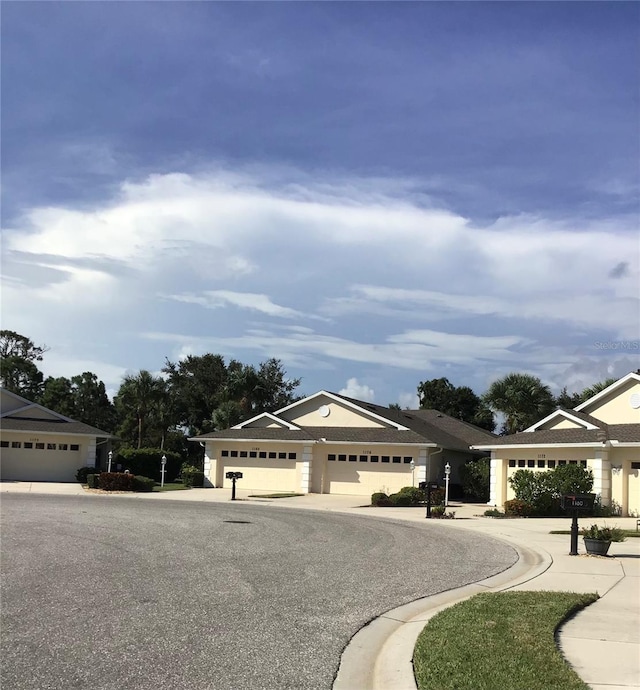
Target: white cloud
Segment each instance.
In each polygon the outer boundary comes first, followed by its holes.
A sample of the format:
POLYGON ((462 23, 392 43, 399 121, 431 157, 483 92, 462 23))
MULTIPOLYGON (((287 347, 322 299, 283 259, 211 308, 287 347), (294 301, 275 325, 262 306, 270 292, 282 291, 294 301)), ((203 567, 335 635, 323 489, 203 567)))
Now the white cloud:
POLYGON ((292 309, 275 304, 266 295, 253 293, 242 293, 223 290, 205 291, 200 296, 188 293, 176 295, 168 295, 167 298, 180 302, 197 304, 209 309, 217 309, 231 306, 260 312, 270 316, 281 318, 288 318, 303 317, 304 315, 292 309))
POLYGON ((339 394, 366 402, 370 402, 373 403, 375 399, 375 391, 365 384, 360 384, 356 378, 349 378, 347 381, 346 386, 339 391, 339 394))
POLYGON ((419 399, 418 395, 414 392, 401 392, 398 397, 398 404, 404 409, 419 409, 419 399))

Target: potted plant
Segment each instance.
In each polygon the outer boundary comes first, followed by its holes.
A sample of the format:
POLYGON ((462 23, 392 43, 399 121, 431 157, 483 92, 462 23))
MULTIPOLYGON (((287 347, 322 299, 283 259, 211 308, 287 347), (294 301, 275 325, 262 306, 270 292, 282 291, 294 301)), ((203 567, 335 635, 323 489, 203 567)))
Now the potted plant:
POLYGON ((596 524, 592 524, 589 528, 583 528, 582 533, 587 554, 598 555, 607 555, 611 542, 620 542, 625 541, 626 537, 624 533, 620 528, 614 527, 601 527, 596 524))

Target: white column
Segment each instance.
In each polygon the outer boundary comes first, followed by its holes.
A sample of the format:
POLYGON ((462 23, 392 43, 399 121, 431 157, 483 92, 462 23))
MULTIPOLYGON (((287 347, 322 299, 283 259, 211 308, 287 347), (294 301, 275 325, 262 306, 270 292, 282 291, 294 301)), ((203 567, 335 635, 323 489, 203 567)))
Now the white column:
POLYGON ((491 452, 490 471, 490 498, 487 505, 493 506, 497 506, 498 496, 498 462, 496 459, 496 453, 493 449, 491 452))
POLYGON ((593 492, 600 495, 602 504, 608 506, 611 501, 611 464, 608 457, 608 449, 603 448, 595 450, 592 466, 594 478, 593 492))
POLYGON ((205 477, 204 482, 204 486, 210 488, 214 486, 216 481, 215 474, 217 464, 211 456, 212 448, 208 442, 205 442, 204 463, 203 470, 205 477), (212 478, 212 471, 214 476, 212 478))
POLYGON ((428 452, 428 448, 420 448, 418 459, 416 465, 416 477, 415 482, 418 487, 420 482, 427 481, 427 474, 428 452))
POLYGON ((301 472, 300 489, 302 493, 309 493, 311 482, 311 465, 313 454, 313 446, 303 446, 302 459, 301 472))
POLYGON ((96 445, 97 441, 95 437, 88 439, 87 445, 86 466, 89 467, 95 467, 96 453, 96 445))

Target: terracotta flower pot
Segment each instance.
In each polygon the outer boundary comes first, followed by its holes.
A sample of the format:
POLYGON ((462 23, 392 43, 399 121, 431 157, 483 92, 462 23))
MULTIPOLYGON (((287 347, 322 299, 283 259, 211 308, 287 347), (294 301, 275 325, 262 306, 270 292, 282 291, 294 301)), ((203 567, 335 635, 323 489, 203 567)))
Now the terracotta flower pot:
POLYGON ((604 556, 607 555, 611 542, 584 537, 584 542, 587 554, 604 556))

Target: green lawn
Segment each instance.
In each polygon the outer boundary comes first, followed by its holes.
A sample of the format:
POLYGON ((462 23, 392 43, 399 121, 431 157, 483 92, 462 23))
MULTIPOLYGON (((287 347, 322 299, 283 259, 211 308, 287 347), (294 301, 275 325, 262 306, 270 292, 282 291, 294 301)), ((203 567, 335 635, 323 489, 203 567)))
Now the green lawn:
POLYGON ((256 495, 249 495, 249 498, 287 498, 291 497, 302 496, 306 494, 290 492, 283 492, 281 493, 264 494, 256 495))
POLYGON ((560 623, 573 613, 595 601, 599 595, 562 592, 502 592, 480 594, 441 612, 430 621, 419 636, 414 652, 414 669, 419 690, 545 690, 555 687, 564 690, 588 690, 589 686, 585 684, 564 660, 555 644, 554 633, 560 623))
POLYGON ((175 491, 184 490, 190 488, 186 486, 181 482, 174 482, 172 483, 165 483, 161 489, 160 483, 156 483, 156 484, 153 490, 155 492, 175 491))
MULTIPOLYGON (((636 538, 640 538, 640 532, 635 530, 625 529, 620 529, 626 537, 636 538)), ((550 534, 555 534, 568 535, 572 534, 570 530, 554 530, 550 532, 550 534)))

